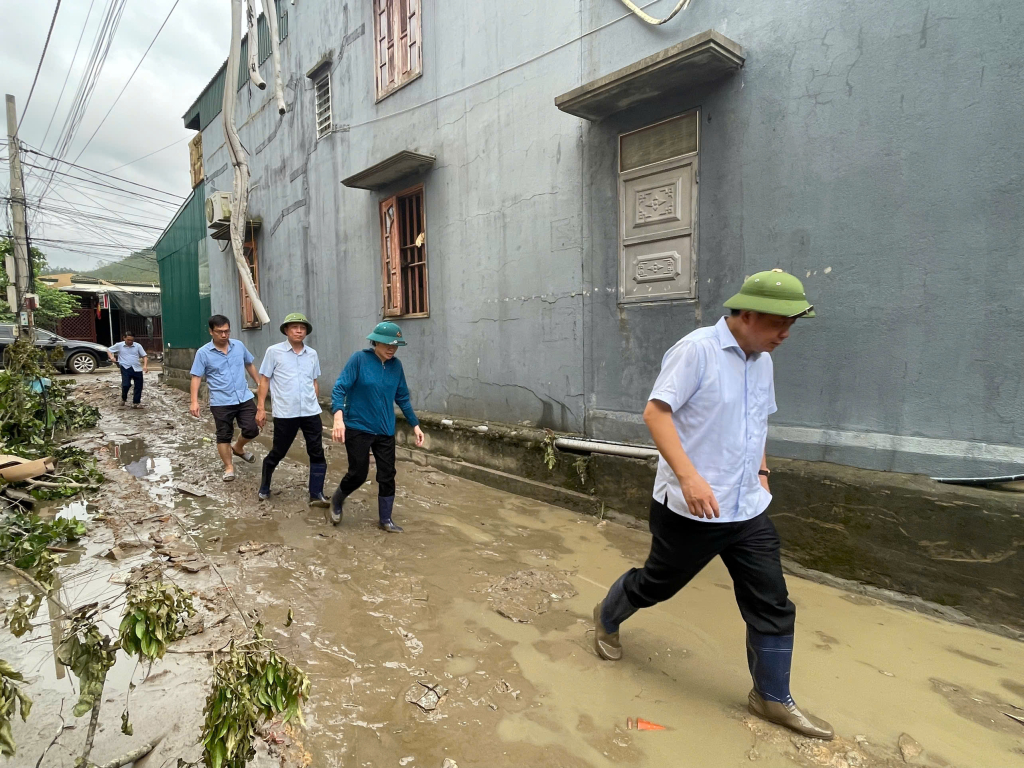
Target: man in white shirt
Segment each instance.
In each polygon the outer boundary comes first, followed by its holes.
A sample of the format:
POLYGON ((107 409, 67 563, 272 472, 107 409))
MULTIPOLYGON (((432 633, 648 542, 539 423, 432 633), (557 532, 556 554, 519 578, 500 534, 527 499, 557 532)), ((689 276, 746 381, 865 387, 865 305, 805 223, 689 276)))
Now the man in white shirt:
POLYGON ((128 393, 134 383, 133 403, 132 408, 140 408, 144 374, 148 373, 148 356, 142 346, 135 342, 132 333, 126 333, 123 337, 123 341, 116 343, 108 349, 108 357, 113 363, 116 359, 121 375, 122 387, 121 408, 126 406, 128 393))
POLYGON ((834 734, 830 724, 798 709, 789 691, 796 609, 789 598, 780 560, 780 541, 773 523, 764 513, 771 500, 765 451, 768 416, 776 411, 771 352, 785 340, 797 318, 815 316, 799 279, 779 269, 752 275, 725 305, 733 313, 710 328, 700 328, 682 339, 668 351, 643 416, 660 454, 650 514, 651 550, 643 569, 632 569, 618 579, 594 610, 596 653, 606 660, 622 659, 619 625, 638 610, 672 598, 717 555, 721 557, 733 580, 736 599, 747 628, 747 657, 753 684, 747 703, 751 713, 808 736, 831 740, 834 734))
POLYGON ((261 378, 257 394, 256 423, 262 428, 266 422, 265 400, 269 389, 273 403, 274 429, 272 449, 263 461, 261 486, 257 494, 260 500, 269 499, 273 472, 289 450, 299 430, 303 432, 310 463, 309 488, 310 504, 327 508, 330 503, 323 493, 327 467, 322 440, 323 426, 320 415, 322 411, 319 401, 318 378, 321 373, 317 352, 305 344, 305 339, 312 331, 312 326, 302 313, 293 313, 286 316, 280 328, 288 340, 269 347, 259 371, 261 378))

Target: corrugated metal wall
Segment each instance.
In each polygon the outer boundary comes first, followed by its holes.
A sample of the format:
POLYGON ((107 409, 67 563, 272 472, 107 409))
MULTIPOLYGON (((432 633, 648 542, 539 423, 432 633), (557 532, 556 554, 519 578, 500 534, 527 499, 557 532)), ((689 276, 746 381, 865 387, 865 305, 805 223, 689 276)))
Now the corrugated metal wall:
POLYGON ((209 340, 206 323, 210 313, 210 298, 208 280, 204 291, 201 281, 200 256, 205 257, 205 243, 206 233, 204 184, 200 184, 185 203, 155 245, 160 275, 164 344, 166 348, 198 348, 209 340))
MULTIPOLYGON (((204 130, 220 112, 223 97, 224 77, 226 67, 225 63, 183 117, 186 127, 195 130, 204 130)), ((264 14, 260 14, 257 23, 258 51, 258 61, 261 66, 270 57, 271 53, 269 25, 264 14)), ((237 86, 240 90, 248 80, 247 61, 247 47, 248 37, 242 39, 237 86)), ((280 0, 277 4, 279 41, 284 41, 288 35, 288 15, 285 5, 285 0, 280 0)))

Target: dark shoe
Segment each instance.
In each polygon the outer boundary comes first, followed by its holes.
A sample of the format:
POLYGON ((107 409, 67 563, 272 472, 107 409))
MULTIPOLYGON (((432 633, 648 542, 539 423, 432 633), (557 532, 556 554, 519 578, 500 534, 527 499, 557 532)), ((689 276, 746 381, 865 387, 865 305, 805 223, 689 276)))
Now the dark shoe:
POLYGON ((309 504, 312 506, 327 508, 331 507, 331 501, 326 498, 322 492, 316 496, 310 496, 309 504))
POLYGON ((126 407, 127 403, 127 401, 125 400, 121 400, 120 405, 122 408, 126 407))
POLYGON ((385 497, 378 496, 379 522, 379 527, 383 530, 389 532, 398 533, 403 532, 403 529, 392 521, 392 516, 395 496, 385 497))
POLYGON ((261 486, 258 492, 258 497, 260 501, 264 501, 269 499, 271 494, 270 486, 261 486))
POLYGON ((602 601, 597 604, 594 609, 594 647, 597 654, 605 660, 616 661, 622 659, 622 650, 618 631, 611 633, 607 632, 601 621, 602 601))
POLYGON ((796 705, 790 697, 786 703, 765 700, 756 690, 752 689, 748 697, 748 709, 750 713, 765 720, 785 727, 795 732, 805 736, 826 740, 834 739, 834 731, 831 725, 825 721, 812 715, 802 712, 796 705))
POLYGON ((347 497, 340 485, 332 496, 329 511, 325 514, 328 520, 331 524, 336 526, 340 524, 342 520, 344 502, 347 497))

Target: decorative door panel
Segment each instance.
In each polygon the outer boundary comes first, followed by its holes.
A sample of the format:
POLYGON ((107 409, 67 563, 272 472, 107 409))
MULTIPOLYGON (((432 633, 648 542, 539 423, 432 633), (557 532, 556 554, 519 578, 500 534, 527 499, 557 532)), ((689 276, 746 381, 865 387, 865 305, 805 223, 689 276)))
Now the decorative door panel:
POLYGON ((665 161, 620 174, 620 253, 619 302, 636 302, 696 298, 696 267, 695 234, 697 191, 697 155, 665 161))

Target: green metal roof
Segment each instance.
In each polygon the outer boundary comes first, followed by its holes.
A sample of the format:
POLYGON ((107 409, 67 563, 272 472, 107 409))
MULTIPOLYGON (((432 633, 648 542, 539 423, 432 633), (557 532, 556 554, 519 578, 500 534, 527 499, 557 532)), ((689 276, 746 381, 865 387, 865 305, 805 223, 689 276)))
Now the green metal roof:
MULTIPOLYGON (((183 116, 185 127, 192 130, 204 130, 221 111, 223 97, 224 79, 227 63, 226 61, 183 116)), ((258 62, 261 66, 271 54, 269 25, 264 14, 260 14, 257 23, 258 53, 258 62)), ((247 62, 247 37, 242 39, 237 84, 237 88, 241 89, 248 79, 247 62)), ((284 41, 288 34, 288 15, 285 6, 286 0, 277 0, 279 41, 284 41)))

